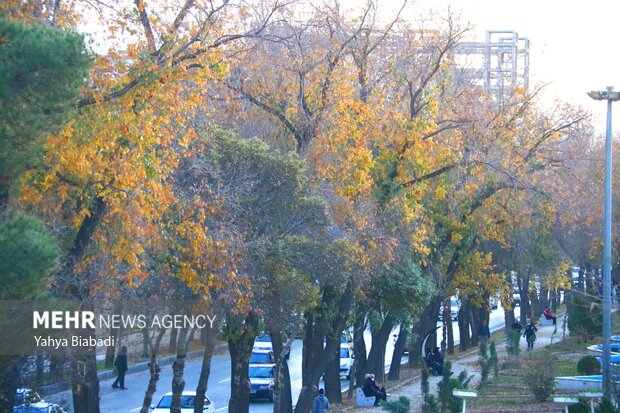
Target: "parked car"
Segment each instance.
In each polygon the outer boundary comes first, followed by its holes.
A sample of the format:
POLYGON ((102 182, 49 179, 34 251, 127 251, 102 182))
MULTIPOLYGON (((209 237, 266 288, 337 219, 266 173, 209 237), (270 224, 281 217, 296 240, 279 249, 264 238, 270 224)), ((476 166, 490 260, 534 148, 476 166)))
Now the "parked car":
POLYGON ((256 350, 258 349, 252 351, 249 363, 252 364, 270 364, 275 363, 274 355, 271 350, 256 350))
MULTIPOLYGON (((196 391, 184 391, 181 396, 181 413, 194 413, 194 400, 196 396, 196 391)), ((169 413, 172 402, 172 392, 168 392, 162 397, 156 405, 151 405, 152 413, 169 413)), ((203 412, 213 413, 215 410, 215 406, 208 396, 205 395, 205 399, 203 412)))
POLYGON ((353 364, 353 352, 349 344, 344 343, 340 345, 340 377, 345 377, 346 379, 350 379, 350 374, 351 368, 353 364))
MULTIPOLYGON (((458 320, 458 315, 460 308, 460 304, 459 300, 455 297, 451 297, 450 302, 450 310, 451 318, 454 322, 458 320)), ((443 311, 444 305, 442 301, 442 304, 439 310, 439 320, 443 320, 443 311)))
POLYGON ((248 369, 250 385, 250 399, 267 399, 271 402, 273 402, 274 379, 275 375, 274 370, 275 364, 251 364, 248 369))
POLYGON ((62 407, 57 404, 53 403, 49 403, 44 401, 38 401, 38 402, 23 404, 13 407, 13 413, 67 413, 62 407))
POLYGON ((513 300, 513 305, 516 306, 520 306, 521 300, 520 291, 517 289, 516 288, 513 292, 512 296, 513 300))
POLYGON ((341 334, 340 338, 340 342, 343 343, 353 343, 353 336, 349 330, 344 330, 341 334))
POLYGON ((269 334, 265 333, 263 333, 256 337, 253 347, 252 351, 259 350, 264 350, 273 351, 271 338, 269 334))

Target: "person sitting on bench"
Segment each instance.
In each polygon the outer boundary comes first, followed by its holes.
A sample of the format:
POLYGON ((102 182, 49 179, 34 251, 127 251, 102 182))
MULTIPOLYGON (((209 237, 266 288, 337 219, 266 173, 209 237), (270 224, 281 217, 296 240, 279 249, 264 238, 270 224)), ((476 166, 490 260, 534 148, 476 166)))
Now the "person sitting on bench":
POLYGON ((556 325, 556 316, 553 315, 548 307, 545 307, 545 309, 543 313, 546 319, 549 320, 553 320, 553 325, 556 325))
POLYGON ((375 374, 367 374, 365 382, 362 389, 366 397, 370 397, 375 396, 375 406, 378 406, 380 400, 387 400, 387 395, 386 391, 384 387, 379 388, 379 387, 375 382, 375 374))

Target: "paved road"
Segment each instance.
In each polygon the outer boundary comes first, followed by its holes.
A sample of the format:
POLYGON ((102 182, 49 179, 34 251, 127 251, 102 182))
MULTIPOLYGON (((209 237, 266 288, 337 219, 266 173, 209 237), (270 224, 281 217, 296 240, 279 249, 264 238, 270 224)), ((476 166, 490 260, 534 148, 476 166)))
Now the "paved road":
MULTIPOLYGON (((111 389, 112 380, 102 381, 100 394, 101 398, 101 411, 107 413, 134 413, 140 410, 149 377, 148 371, 127 375, 126 380, 127 391, 111 389)), ((230 358, 227 354, 213 356, 207 394, 215 404, 217 412, 226 412, 230 393, 230 358)), ((291 376, 293 400, 296 400, 301 388, 301 363, 302 343, 299 339, 293 343, 289 366, 291 376)), ((192 390, 196 388, 201 366, 201 359, 187 361, 185 373, 186 389, 192 390)), ((154 398, 155 402, 165 393, 171 390, 172 371, 171 366, 164 366, 161 372, 157 391, 154 398)), ((503 327, 504 319, 504 310, 500 307, 493 311, 490 318, 490 327, 492 331, 503 327)), ((250 411, 254 413, 267 413, 272 411, 274 405, 265 401, 256 401, 251 404, 250 411)), ((70 406, 71 392, 64 392, 45 399, 70 406)), ((386 364, 390 363, 393 351, 393 341, 390 341, 386 353, 386 364)), ((455 338, 455 344, 458 344, 459 334, 457 323, 453 322, 455 338)), ((370 334, 366 333, 365 337, 368 349, 370 349, 370 334)), ((347 387, 348 381, 340 382, 344 391, 347 387)), ((441 336, 441 328, 437 331, 441 336)), ((519 307, 515 311, 517 316, 519 307)))

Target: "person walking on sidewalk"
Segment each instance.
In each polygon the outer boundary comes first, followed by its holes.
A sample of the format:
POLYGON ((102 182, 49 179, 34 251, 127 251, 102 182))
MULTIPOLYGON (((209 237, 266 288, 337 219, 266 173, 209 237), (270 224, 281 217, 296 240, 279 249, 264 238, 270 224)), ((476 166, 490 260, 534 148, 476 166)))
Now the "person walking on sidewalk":
POLYGON ((114 364, 118 374, 116 379, 112 385, 112 388, 119 388, 126 390, 124 381, 126 372, 128 368, 127 353, 127 347, 123 345, 117 356, 114 364))
POLYGON ((537 329, 535 325, 533 324, 531 320, 530 321, 526 328, 523 336, 526 338, 528 351, 532 350, 536 339, 536 335, 537 329))

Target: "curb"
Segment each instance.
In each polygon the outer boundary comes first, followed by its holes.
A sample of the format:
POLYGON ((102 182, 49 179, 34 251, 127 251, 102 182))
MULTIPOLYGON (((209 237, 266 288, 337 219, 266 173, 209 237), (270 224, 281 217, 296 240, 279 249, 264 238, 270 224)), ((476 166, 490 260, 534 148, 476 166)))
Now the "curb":
MULTIPOLYGON (((49 395, 69 390, 71 386, 69 382, 62 382, 60 383, 56 383, 41 387, 38 392, 43 395, 49 395)), ((149 361, 137 363, 129 366, 126 374, 132 374, 144 371, 149 370, 149 361)), ((101 372, 97 373, 99 382, 109 380, 116 377, 116 374, 111 370, 101 372)), ((158 359, 158 364, 160 367, 172 364, 177 359, 176 355, 168 356, 158 359)), ((196 350, 187 353, 186 360, 194 359, 203 356, 205 350, 196 350)), ((227 344, 220 344, 215 347, 215 351, 227 348, 227 344)))

